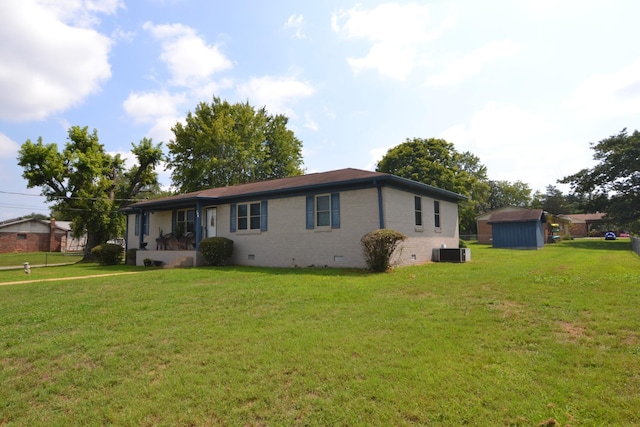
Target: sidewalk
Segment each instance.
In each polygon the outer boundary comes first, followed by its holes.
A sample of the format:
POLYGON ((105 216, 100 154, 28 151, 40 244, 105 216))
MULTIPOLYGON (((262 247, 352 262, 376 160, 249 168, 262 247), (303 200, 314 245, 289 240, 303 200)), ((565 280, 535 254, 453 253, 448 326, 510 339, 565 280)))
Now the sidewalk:
POLYGON ((37 279, 27 280, 8 282, 0 282, 0 286, 20 284, 24 284, 40 282, 49 282, 58 281, 75 280, 89 278, 93 278, 113 276, 137 274, 142 272, 134 272, 107 273, 101 274, 83 276, 65 277, 57 278, 37 279))

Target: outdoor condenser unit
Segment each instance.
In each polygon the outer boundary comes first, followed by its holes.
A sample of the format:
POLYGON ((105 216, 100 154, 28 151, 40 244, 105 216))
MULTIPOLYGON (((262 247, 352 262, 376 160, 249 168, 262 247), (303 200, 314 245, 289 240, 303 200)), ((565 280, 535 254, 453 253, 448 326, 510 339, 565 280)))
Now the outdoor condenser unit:
POLYGON ((470 261, 471 257, 470 249, 466 248, 434 248, 432 256, 434 262, 465 262, 470 261))

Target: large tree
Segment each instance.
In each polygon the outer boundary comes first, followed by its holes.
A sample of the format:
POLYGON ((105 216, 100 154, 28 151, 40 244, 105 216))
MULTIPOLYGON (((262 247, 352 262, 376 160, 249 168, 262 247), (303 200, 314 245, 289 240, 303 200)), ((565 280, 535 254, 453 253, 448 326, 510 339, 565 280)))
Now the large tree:
POLYGON ((169 158, 167 166, 171 169, 173 185, 181 192, 189 192, 209 188, 226 186, 302 174, 302 144, 287 127, 288 119, 283 115, 269 115, 264 107, 256 109, 247 102, 232 104, 214 96, 212 103, 199 103, 193 113, 188 113, 184 124, 179 122, 172 128, 175 138, 168 144, 169 158))
POLYGON ((595 167, 584 169, 575 174, 562 178, 559 182, 569 184, 573 193, 583 198, 586 202, 587 208, 592 211, 598 210, 606 212, 608 221, 635 233, 640 233, 640 132, 636 131, 629 135, 626 128, 617 134, 590 145, 594 152, 593 159, 599 162, 595 167))
POLYGON ((531 194, 532 190, 527 184, 520 181, 511 182, 503 180, 501 181, 492 181, 494 180, 488 182, 490 189, 490 193, 486 210, 489 211, 508 206, 513 206, 526 208, 530 206, 532 197, 531 194))
POLYGON ((475 219, 487 202, 489 195, 489 186, 487 182, 487 168, 481 164, 478 157, 469 152, 458 152, 452 144, 443 139, 431 139, 412 138, 389 150, 377 165, 377 171, 389 173, 467 196, 468 200, 460 203, 460 228, 461 234, 475 234, 476 226, 475 219))
POLYGON ((545 193, 538 191, 537 190, 533 197, 532 206, 534 208, 542 209, 547 212, 554 215, 576 213, 578 212, 571 203, 570 198, 564 195, 560 189, 552 185, 547 185, 545 193))
POLYGON ((85 252, 85 259, 91 258, 90 249, 112 238, 122 236, 124 231, 124 217, 118 210, 147 192, 158 188, 156 168, 164 157, 160 144, 154 146, 150 139, 143 138, 138 145, 132 143, 132 151, 138 162, 127 171, 124 160, 118 155, 109 155, 99 141, 97 131, 89 132, 87 127, 72 126, 68 132, 68 140, 63 150, 59 151, 56 143, 45 144, 40 136, 35 144, 29 139, 21 147, 18 158, 18 164, 24 168, 23 176, 27 181, 29 188, 40 187, 42 195, 52 204, 52 211, 66 220, 72 221, 72 231, 76 238, 86 233, 87 241, 85 252))

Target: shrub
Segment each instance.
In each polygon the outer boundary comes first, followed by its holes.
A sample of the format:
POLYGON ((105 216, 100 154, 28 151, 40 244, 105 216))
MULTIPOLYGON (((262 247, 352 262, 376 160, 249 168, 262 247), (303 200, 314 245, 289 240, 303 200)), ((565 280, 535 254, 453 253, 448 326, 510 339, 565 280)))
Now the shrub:
POLYGON ((461 239, 459 239, 459 248, 467 248, 467 244, 465 240, 461 239))
POLYGON ((112 244, 106 243, 94 247, 90 250, 93 256, 101 265, 116 265, 121 261, 124 250, 122 246, 117 244, 112 244))
POLYGON ((406 239, 405 235, 396 231, 388 229, 379 229, 370 232, 363 236, 361 240, 366 264, 371 271, 378 272, 386 272, 390 267, 391 256, 400 243, 406 239))
POLYGON ((213 265, 218 266, 226 264, 231 256, 233 251, 233 241, 227 238, 221 237, 211 237, 202 240, 199 246, 199 250, 205 259, 208 265, 213 265))

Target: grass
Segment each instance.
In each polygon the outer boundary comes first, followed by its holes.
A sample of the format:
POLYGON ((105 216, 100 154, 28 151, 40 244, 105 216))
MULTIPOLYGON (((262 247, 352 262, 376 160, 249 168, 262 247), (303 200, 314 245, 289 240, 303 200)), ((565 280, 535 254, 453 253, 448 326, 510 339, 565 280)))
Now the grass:
POLYGON ((0 267, 13 267, 22 268, 24 262, 29 262, 30 266, 39 265, 50 265, 65 263, 73 263, 82 260, 82 254, 78 253, 45 252, 30 252, 28 253, 14 253, 0 254, 0 267))
MULTIPOLYGON (((545 246, 541 251, 508 251, 472 244, 472 262, 464 264, 436 263, 375 275, 353 270, 311 269, 207 268, 172 270, 87 265, 34 269, 31 279, 136 271, 140 274, 0 286, 0 425, 289 425, 538 425, 553 419, 560 425, 640 425, 640 345, 640 261, 625 241, 582 240, 545 246)), ((1 271, 0 284, 26 278, 24 273, 1 271)))

